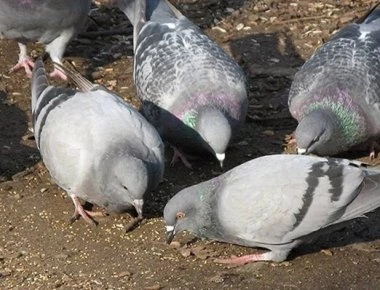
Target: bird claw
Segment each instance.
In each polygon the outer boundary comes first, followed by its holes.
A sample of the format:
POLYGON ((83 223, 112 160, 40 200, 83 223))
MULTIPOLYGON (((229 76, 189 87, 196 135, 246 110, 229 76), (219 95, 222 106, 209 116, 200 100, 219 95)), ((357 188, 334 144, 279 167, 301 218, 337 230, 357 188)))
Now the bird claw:
POLYGON ((245 255, 240 257, 234 256, 229 257, 231 258, 218 258, 214 259, 214 262, 218 263, 236 265, 243 265, 249 263, 263 261, 267 261, 268 259, 267 254, 269 253, 263 253, 261 254, 257 254, 245 255))
POLYGON ((91 225, 95 226, 98 224, 92 217, 96 216, 100 216, 100 215, 104 216, 104 214, 100 212, 93 212, 85 210, 81 204, 78 197, 74 195, 71 195, 75 208, 74 214, 73 215, 70 219, 70 223, 72 223, 79 219, 79 217, 82 217, 85 221, 91 225))
POLYGON ((125 230, 126 233, 130 232, 140 225, 142 222, 143 224, 144 218, 140 216, 134 219, 129 223, 126 225, 125 230))
POLYGON ((292 134, 288 135, 285 136, 284 140, 287 145, 296 145, 296 139, 293 132, 292 134))
POLYGON ((372 160, 376 158, 376 151, 380 151, 380 145, 375 141, 371 141, 369 147, 370 154, 369 155, 370 160, 372 160))
POLYGON ((14 66, 9 70, 9 73, 12 73, 17 71, 23 68, 25 69, 26 74, 28 78, 31 78, 32 74, 32 68, 34 67, 34 63, 30 58, 26 58, 22 60, 21 60, 14 66))
POLYGON ((52 78, 55 78, 60 79, 64 81, 67 81, 68 79, 66 75, 61 71, 56 68, 54 68, 53 72, 51 72, 49 76, 52 78))
POLYGON ((192 169, 192 165, 191 164, 186 158, 184 154, 185 153, 180 152, 177 148, 173 147, 172 147, 174 151, 173 157, 169 165, 173 167, 177 162, 179 158, 185 166, 186 168, 191 169, 192 169))

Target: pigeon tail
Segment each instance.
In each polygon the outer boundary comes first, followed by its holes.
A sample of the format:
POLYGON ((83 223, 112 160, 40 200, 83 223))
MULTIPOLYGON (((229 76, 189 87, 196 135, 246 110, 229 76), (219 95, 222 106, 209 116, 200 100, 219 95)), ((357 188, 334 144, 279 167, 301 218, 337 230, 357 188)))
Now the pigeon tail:
POLYGON ((69 77, 72 81, 78 88, 80 91, 85 92, 89 92, 93 90, 99 86, 92 83, 81 75, 80 73, 76 71, 72 68, 64 66, 58 63, 54 63, 57 69, 69 77))
POLYGON ((361 190, 357 197, 347 207, 344 213, 341 218, 337 221, 338 223, 362 216, 364 214, 372 211, 379 207, 380 207, 380 170, 376 171, 370 170, 365 170, 366 176, 363 181, 361 190))
MULTIPOLYGON (((113 7, 114 5, 117 7, 125 14, 133 26, 135 25, 135 16, 137 15, 135 9, 135 7, 143 6, 145 7, 145 0, 140 1, 132 0, 118 0, 114 1, 111 1, 113 7), (138 5, 136 6, 136 2, 138 2, 138 5)), ((145 14, 145 9, 143 11, 145 14)))
POLYGON ((146 22, 146 1, 144 0, 139 1, 131 0, 117 0, 116 2, 116 6, 125 14, 133 26, 134 28, 133 34, 134 44, 134 52, 136 48, 136 40, 139 33, 141 29, 144 25, 146 22))
POLYGON ((366 14, 356 21, 359 24, 363 24, 361 23, 368 24, 374 21, 379 22, 380 22, 380 9, 379 7, 380 3, 378 3, 367 12, 366 14))
MULTIPOLYGON (((182 16, 181 12, 174 7, 171 3, 166 0, 145 0, 141 1, 125 0, 117 0, 116 5, 127 17, 134 27, 134 40, 136 40, 142 28, 146 22, 151 20, 157 22, 161 23, 172 22, 173 19, 176 19, 182 16)), ((134 41, 134 52, 136 48, 136 41, 134 41)))
POLYGON ((49 82, 46 73, 43 62, 41 58, 38 58, 35 63, 32 75, 32 83, 31 87, 32 95, 32 110, 34 110, 38 99, 44 90, 49 86, 49 82))
POLYGON ((163 21, 167 22, 173 19, 177 19, 183 16, 181 12, 172 5, 169 1, 165 0, 148 0, 147 2, 146 13, 146 20, 150 20, 158 22, 162 22, 163 21))

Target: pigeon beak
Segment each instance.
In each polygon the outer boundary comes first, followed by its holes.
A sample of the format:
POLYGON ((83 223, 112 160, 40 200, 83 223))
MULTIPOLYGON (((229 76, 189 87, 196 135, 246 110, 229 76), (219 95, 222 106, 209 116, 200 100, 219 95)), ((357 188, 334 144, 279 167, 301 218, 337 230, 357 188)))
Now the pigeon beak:
POLYGON ((142 214, 143 204, 144 203, 143 199, 137 199, 133 200, 133 205, 135 208, 138 214, 138 217, 141 218, 142 218, 142 214))
POLYGON ((219 154, 220 153, 216 153, 216 158, 219 160, 221 168, 223 169, 223 163, 225 159, 225 153, 219 154))
POLYGON ((166 226, 166 243, 169 244, 171 243, 175 235, 175 233, 174 226, 166 226))
POLYGON ((307 150, 308 149, 302 148, 298 148, 297 146, 297 154, 302 155, 306 155, 308 153, 307 150))

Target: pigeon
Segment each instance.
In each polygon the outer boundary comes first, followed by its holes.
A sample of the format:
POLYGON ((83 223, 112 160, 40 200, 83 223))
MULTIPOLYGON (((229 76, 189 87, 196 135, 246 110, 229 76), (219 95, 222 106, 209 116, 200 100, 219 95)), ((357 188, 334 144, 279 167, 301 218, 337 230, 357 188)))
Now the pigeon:
POLYGON ((35 139, 43 160, 50 174, 59 186, 69 194, 75 205, 75 212, 72 218, 72 222, 81 216, 89 223, 95 223, 91 217, 95 213, 85 210, 82 206, 79 199, 98 205, 110 212, 121 213, 132 207, 136 209, 138 216, 142 218, 142 213, 145 193, 155 188, 163 178, 164 166, 164 145, 156 129, 136 110, 115 94, 101 86, 93 84, 72 69, 64 68, 57 64, 58 68, 63 70, 77 84, 81 91, 68 88, 53 87, 49 85, 42 61, 39 59, 35 64, 32 75, 32 111, 35 139))
MULTIPOLYGON (((91 0, 0 0, 0 38, 15 39, 18 43, 20 51, 18 63, 11 70, 11 72, 24 68, 28 77, 32 74, 33 61, 28 57, 26 44, 30 41, 37 41, 46 45, 46 52, 48 52, 53 62, 60 64, 66 47, 70 41, 84 26, 87 20, 87 16, 90 10, 91 0)), ((50 76, 65 79, 66 81, 67 77, 60 71, 56 67, 50 76)))
POLYGON ((215 178, 184 189, 169 200, 164 209, 168 244, 176 234, 186 229, 198 237, 250 247, 268 248, 269 252, 227 259, 217 259, 217 262, 239 264, 257 261, 284 261, 291 250, 303 242, 332 230, 346 221, 362 216, 380 206, 380 169, 367 169, 353 161, 304 155, 268 155, 251 160, 215 178))
POLYGON ((299 123, 295 132, 295 138, 299 154, 313 153, 322 156, 331 156, 351 150, 362 149, 364 145, 370 145, 370 157, 374 158, 374 140, 380 136, 380 61, 379 57, 380 47, 380 8, 377 6, 357 23, 352 23, 341 29, 327 42, 318 49, 296 74, 290 90, 288 102, 291 114, 299 123))
POLYGON ((245 120, 248 102, 245 75, 240 66, 220 47, 184 16, 166 0, 133 1, 129 0, 110 0, 113 4, 117 6, 127 15, 134 27, 134 79, 138 95, 142 102, 143 112, 146 117, 157 129, 162 137, 175 148, 173 163, 178 155, 186 166, 191 167, 186 158, 186 154, 199 156, 210 155, 216 157, 222 166, 225 159, 225 151, 236 131, 245 120))

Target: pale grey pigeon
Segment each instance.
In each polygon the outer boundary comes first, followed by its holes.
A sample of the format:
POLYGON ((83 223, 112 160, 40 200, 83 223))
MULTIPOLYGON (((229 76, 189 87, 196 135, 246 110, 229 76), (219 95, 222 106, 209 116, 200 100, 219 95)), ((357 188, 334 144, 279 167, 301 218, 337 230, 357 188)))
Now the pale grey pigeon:
POLYGON ((267 260, 282 261, 286 259, 290 251, 306 240, 331 230, 341 223, 362 216, 380 206, 380 171, 363 169, 353 162, 343 159, 331 159, 314 156, 292 155, 269 155, 249 161, 215 178, 187 188, 176 194, 167 204, 164 210, 167 232, 167 242, 170 243, 176 233, 187 230, 197 236, 250 247, 268 248, 269 252, 228 259, 216 260, 220 262, 242 264, 250 262, 267 260))
POLYGON ((138 95, 142 101, 144 114, 147 118, 158 130, 162 137, 170 143, 175 149, 174 160, 178 155, 185 164, 190 165, 181 152, 195 155, 212 154, 223 164, 226 148, 239 125, 244 122, 247 109, 247 93, 244 73, 237 63, 221 48, 166 0, 151 0, 143 1, 121 0, 109 0, 120 8, 128 17, 134 26, 134 78, 138 95))
MULTIPOLYGON (((24 67, 27 74, 30 78, 33 65, 32 60, 28 57, 26 44, 30 41, 37 41, 46 45, 45 49, 49 54, 53 62, 60 64, 66 47, 70 41, 84 26, 87 20, 87 16, 90 10, 91 0, 0 0, 0 38, 15 39, 18 43, 20 50, 19 61, 10 71, 14 71, 24 67)), ((66 76, 62 72, 55 68, 51 76, 66 79, 66 76)))
POLYGON ((299 123, 295 133, 296 140, 299 153, 314 153, 320 155, 334 155, 349 150, 364 143, 370 145, 371 157, 374 157, 374 139, 380 137, 380 9, 376 7, 358 23, 349 24, 338 32, 327 42, 318 49, 311 58, 307 61, 296 75, 291 86, 289 101, 290 112, 299 123))
POLYGON ((73 220, 81 216, 89 223, 95 223, 90 217, 92 213, 83 209, 78 198, 100 206, 111 212, 123 212, 133 205, 141 218, 144 194, 148 191, 156 187, 163 177, 164 167, 164 145, 157 131, 141 114, 115 94, 100 86, 93 84, 78 74, 65 70, 66 74, 81 88, 82 92, 67 88, 60 88, 49 85, 42 61, 38 60, 35 64, 32 77, 32 108, 35 139, 43 160, 51 175, 60 187, 67 191, 74 203, 75 209, 73 220))

